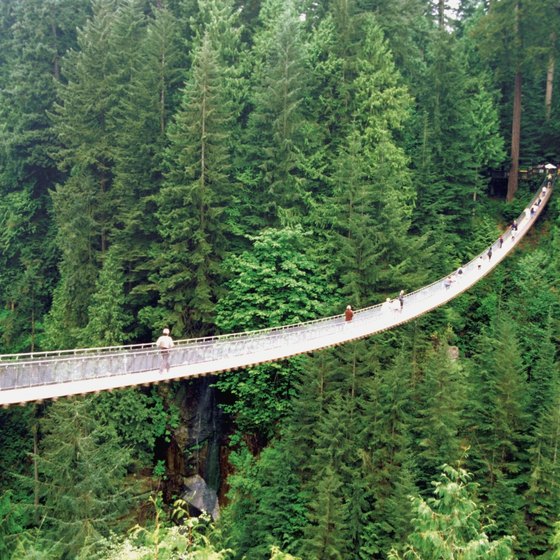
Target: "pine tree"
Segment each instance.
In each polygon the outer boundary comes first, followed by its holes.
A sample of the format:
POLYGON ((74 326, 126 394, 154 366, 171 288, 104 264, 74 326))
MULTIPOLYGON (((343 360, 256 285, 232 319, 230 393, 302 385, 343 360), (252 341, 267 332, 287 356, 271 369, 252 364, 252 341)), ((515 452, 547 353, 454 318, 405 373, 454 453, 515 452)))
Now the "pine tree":
POLYGON ((489 333, 482 337, 477 358, 477 373, 473 380, 474 398, 467 409, 474 440, 471 454, 476 466, 482 493, 488 501, 489 510, 499 533, 515 534, 521 547, 527 541, 522 513, 522 496, 528 484, 529 463, 527 449, 530 442, 528 408, 528 396, 525 366, 522 359, 515 333, 515 324, 503 315, 499 315, 494 322, 489 333))
POLYGON ((221 84, 222 71, 210 40, 206 35, 195 56, 193 69, 184 91, 181 108, 169 130, 170 146, 167 153, 167 172, 165 185, 157 197, 158 205, 159 232, 164 242, 154 263, 160 272, 154 275, 160 294, 160 302, 167 308, 169 324, 175 325, 174 331, 181 335, 205 332, 214 321, 214 305, 218 296, 220 265, 226 251, 228 224, 223 222, 224 211, 233 196, 230 173, 231 159, 228 127, 232 114, 221 84))
POLYGON ((445 465, 439 482, 435 483, 434 497, 426 501, 421 498, 413 498, 412 505, 415 514, 414 530, 409 536, 402 555, 393 550, 388 557, 393 560, 431 560, 437 558, 484 560, 513 560, 512 545, 512 537, 502 537, 497 540, 491 541, 488 536, 479 505, 475 500, 476 485, 470 481, 470 476, 463 468, 455 469, 445 465))
POLYGON ((125 343, 126 338, 125 331, 131 319, 124 311, 125 296, 124 291, 124 275, 115 256, 115 252, 112 247, 106 254, 105 260, 97 282, 96 289, 92 297, 91 303, 88 314, 88 323, 81 336, 82 346, 114 346, 125 343))
POLYGON ((422 361, 423 374, 417 389, 418 394, 416 406, 418 419, 415 438, 418 443, 418 450, 416 464, 418 471, 421 490, 425 491, 429 488, 429 484, 437 475, 443 464, 455 464, 461 459, 463 443, 461 439, 465 399, 467 392, 465 373, 458 362, 453 362, 449 357, 449 347, 446 340, 442 340, 437 348, 431 351, 422 361))
POLYGON ((309 502, 309 518, 310 524, 306 529, 304 538, 298 552, 303 557, 312 560, 342 560, 346 557, 348 549, 348 533, 346 528, 347 512, 342 496, 342 483, 331 465, 326 465, 323 472, 315 487, 315 495, 309 502))
POLYGON ((59 559, 75 558, 86 550, 95 550, 96 543, 103 535, 107 536, 110 530, 122 525, 122 516, 130 505, 132 496, 130 487, 125 480, 130 453, 120 445, 113 426, 101 423, 92 416, 89 399, 59 401, 52 406, 41 423, 42 440, 37 458, 39 470, 40 492, 41 536, 55 545, 59 559))
POLYGON ((149 312, 145 318, 146 311, 157 305, 158 291, 149 278, 150 270, 148 255, 157 254, 160 240, 158 232, 155 197, 162 185, 162 161, 163 151, 167 143, 167 127, 178 104, 178 91, 183 75, 182 39, 179 35, 178 22, 167 8, 157 8, 142 37, 137 60, 130 62, 135 64, 129 85, 124 90, 114 115, 118 131, 114 157, 114 197, 120 219, 111 235, 126 275, 126 308, 139 319, 129 327, 135 329, 129 334, 132 339, 145 338, 152 335, 152 330, 158 323, 149 312))
MULTIPOLYGON (((64 309, 51 309, 51 322, 62 316, 68 326, 79 329, 86 325, 88 307, 97 276, 99 258, 108 249, 111 235, 120 221, 119 211, 120 205, 113 187, 114 162, 119 132, 117 124, 120 102, 131 80, 139 55, 136 45, 141 40, 144 24, 144 16, 140 1, 95 0, 91 18, 78 33, 78 50, 70 50, 65 57, 62 70, 64 79, 59 88, 59 102, 55 105, 53 117, 60 146, 55 152, 60 168, 68 172, 68 180, 58 185, 53 195, 55 220, 57 224, 57 243, 62 255, 60 266, 61 279, 54 302, 64 309)), ((50 327, 51 331, 62 330, 63 325, 54 323, 50 327)))
POLYGON ((301 24, 292 1, 267 0, 262 7, 260 17, 263 22, 263 29, 255 36, 253 81, 254 85, 251 98, 253 108, 248 123, 249 151, 244 158, 252 166, 243 175, 252 200, 251 211, 260 215, 265 225, 275 226, 299 223, 308 210, 308 189, 305 174, 305 145, 308 140, 305 116, 302 105, 306 94, 305 51, 301 36, 301 24))
POLYGON ((65 50, 76 43, 75 27, 85 19, 88 1, 83 0, 43 1, 31 0, 25 3, 8 0, 3 2, 0 17, 1 32, 0 111, 0 229, 0 305, 4 310, 0 315, 0 345, 10 351, 33 350, 41 346, 41 322, 50 302, 56 270, 56 255, 51 224, 47 216, 50 209, 49 190, 60 177, 50 153, 55 138, 48 114, 55 99, 56 83, 60 78, 60 59, 65 50))
POLYGON ((297 475, 297 466, 292 455, 289 443, 278 439, 260 453, 259 458, 250 458, 246 450, 247 463, 236 463, 236 474, 230 478, 229 503, 219 524, 225 533, 228 545, 236 551, 237 556, 249 559, 265 558, 271 547, 276 546, 288 551, 294 548, 294 542, 301 536, 303 528, 306 524, 305 509, 305 496, 301 488, 301 482, 297 475))
POLYGON ((411 375, 409 361, 404 351, 400 350, 395 361, 386 368, 380 368, 374 379, 369 407, 365 412, 366 418, 363 440, 363 474, 368 491, 367 496, 369 507, 364 510, 364 526, 362 539, 361 558, 380 557, 387 554, 393 545, 403 541, 410 524, 410 516, 408 510, 408 496, 415 492, 412 471, 412 462, 410 434, 412 420, 410 416, 411 393, 410 389, 411 375))
MULTIPOLYGON (((473 215, 475 196, 480 190, 479 174, 483 166, 481 149, 485 145, 480 142, 483 128, 479 126, 483 115, 473 103, 473 93, 470 89, 469 77, 462 45, 452 36, 440 30, 430 45, 428 70, 419 97, 419 105, 416 118, 416 133, 419 139, 414 157, 419 185, 418 208, 422 208, 421 215, 416 216, 416 222, 428 227, 441 215, 447 233, 463 236, 470 232, 469 218, 473 215)), ((481 96, 485 91, 479 90, 481 96)))

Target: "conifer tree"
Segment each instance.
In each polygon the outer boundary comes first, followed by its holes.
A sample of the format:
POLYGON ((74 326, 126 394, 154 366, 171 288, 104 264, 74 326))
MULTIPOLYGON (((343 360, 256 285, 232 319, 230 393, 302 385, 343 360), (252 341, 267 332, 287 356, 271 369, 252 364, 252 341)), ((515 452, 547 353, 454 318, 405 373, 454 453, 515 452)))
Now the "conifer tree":
POLYGON ((457 361, 453 362, 449 357, 449 347, 445 339, 440 341, 438 347, 430 351, 426 357, 421 360, 422 377, 417 388, 417 420, 416 437, 418 452, 416 456, 416 464, 421 491, 427 491, 429 484, 437 475, 443 464, 455 464, 461 459, 463 442, 461 440, 462 419, 464 414, 464 404, 467 393, 465 374, 461 366, 457 361))
POLYGON ((102 424, 92 416, 89 399, 59 401, 52 406, 41 423, 42 439, 37 459, 39 468, 41 529, 42 538, 53 543, 60 559, 75 558, 86 549, 95 550, 96 543, 103 535, 107 536, 110 530, 119 527, 122 522, 122 516, 130 505, 132 496, 130 487, 125 483, 129 454, 120 443, 112 426, 102 424))
POLYGON ((162 169, 163 151, 167 143, 167 127, 178 104, 178 90, 183 78, 184 54, 177 21, 167 8, 155 9, 154 17, 150 19, 138 49, 140 55, 136 61, 130 61, 135 65, 130 83, 124 90, 115 114, 118 132, 114 158, 114 192, 120 220, 111 236, 111 242, 118 246, 118 254, 126 275, 126 308, 139 319, 129 327, 135 329, 129 336, 135 339, 151 336, 154 325, 158 323, 151 314, 144 311, 157 305, 158 291, 149 279, 150 267, 148 256, 158 252, 159 240, 155 198, 163 182, 162 169))
POLYGON ((224 212, 233 195, 230 174, 231 158, 228 125, 233 115, 221 84, 222 71, 210 38, 206 36, 195 55, 192 71, 183 93, 182 105, 169 132, 170 145, 167 154, 167 171, 165 185, 157 197, 159 228, 163 243, 154 261, 159 273, 154 274, 153 280, 157 282, 161 304, 167 308, 169 324, 175 325, 175 333, 182 335, 206 332, 214 319, 214 305, 217 299, 221 261, 227 249, 226 238, 229 227, 224 221, 224 212))
POLYGON ((88 314, 88 323, 81 336, 82 346, 114 346, 125 343, 126 338, 125 331, 130 321, 124 310, 125 297, 124 290, 124 276, 112 247, 106 254, 102 269, 99 275, 95 292, 92 297, 91 304, 88 314))
POLYGON ((470 481, 470 476, 463 468, 455 469, 446 465, 439 481, 435 483, 434 496, 426 501, 421 498, 413 498, 412 503, 414 514, 414 530, 410 535, 402 553, 393 550, 389 556, 390 560, 431 560, 437 558, 484 560, 511 560, 515 558, 512 551, 512 537, 508 536, 502 537, 497 540, 490 540, 479 505, 475 499, 476 485, 470 481))
POLYGON ((477 374, 473 379, 474 399, 467 409, 474 440, 471 455, 476 467, 475 473, 480 481, 482 493, 488 501, 489 510, 499 533, 515 534, 521 546, 527 541, 522 513, 522 496, 527 486, 529 469, 528 452, 529 437, 528 397, 525 366, 522 359, 515 333, 515 325, 502 314, 493 323, 489 332, 482 337, 477 357, 477 374))
POLYGON ((310 524, 307 528, 298 553, 303 557, 312 560, 342 560, 347 556, 349 547, 347 524, 347 512, 342 494, 342 481, 329 463, 324 469, 320 478, 316 483, 314 496, 309 503, 309 518, 310 524))
POLYGON ((479 174, 483 165, 480 150, 484 145, 480 140, 484 129, 478 121, 486 114, 478 112, 479 108, 473 104, 473 93, 470 89, 465 58, 462 45, 444 30, 440 30, 430 45, 428 70, 420 92, 416 123, 419 144, 415 152, 415 164, 418 169, 417 177, 419 184, 419 206, 422 210, 422 215, 418 215, 415 221, 429 226, 441 215, 448 233, 463 236, 469 229, 469 219, 473 213, 475 196, 480 190, 479 174), (473 148, 465 149, 465 145, 473 148))
POLYGON ((549 549, 549 544, 554 533, 554 525, 560 516, 560 485, 558 481, 559 465, 558 452, 560 441, 560 396, 557 365, 556 367, 555 378, 550 390, 550 400, 548 405, 542 408, 540 418, 535 430, 533 447, 531 451, 531 474, 525 500, 528 515, 527 519, 530 535, 527 543, 523 543, 525 548, 531 556, 544 555, 549 549))
POLYGON ((365 484, 368 489, 367 496, 368 507, 364 509, 364 526, 362 538, 361 558, 387 554, 392 546, 403 541, 410 523, 410 516, 408 510, 408 495, 415 493, 412 471, 410 406, 411 396, 410 386, 411 376, 409 361, 404 351, 400 350, 393 364, 376 372, 369 402, 369 408, 365 411, 366 419, 363 437, 363 475, 365 484))
POLYGON ((234 461, 237 467, 235 475, 230 477, 229 503, 220 522, 221 530, 225 532, 226 543, 235 551, 237 556, 249 559, 265 558, 272 545, 287 551, 293 550, 306 524, 305 509, 306 500, 297 473, 297 465, 292 454, 289 441, 277 440, 265 449, 257 458, 253 458, 245 451, 246 461, 234 461))
POLYGON ((50 210, 49 190, 60 177, 50 153, 55 139, 48 113, 55 99, 56 83, 60 78, 60 59, 65 50, 73 46, 76 40, 75 28, 82 23, 88 9, 86 0, 40 1, 19 2, 8 0, 3 2, 0 17, 1 32, 0 111, 0 228, 0 305, 4 310, 0 313, 0 344, 6 351, 33 350, 41 345, 40 333, 42 318, 49 305, 56 273, 56 253, 53 240, 52 224, 47 217, 50 210))
POLYGON ((53 194, 55 219, 58 227, 57 243, 62 255, 60 266, 61 279, 54 302, 64 308, 51 310, 51 321, 64 316, 65 325, 51 324, 51 331, 62 330, 63 325, 81 329, 87 322, 87 311, 97 275, 99 257, 108 249, 111 235, 121 218, 118 212, 120 205, 113 189, 114 160, 119 131, 116 118, 123 92, 130 83, 139 55, 138 44, 143 33, 144 19, 141 2, 134 0, 96 0, 93 6, 93 15, 78 33, 78 50, 70 50, 65 57, 62 70, 64 79, 59 88, 59 101, 54 108, 55 131, 61 144, 56 154, 60 169, 68 172, 69 178, 58 186, 53 194))
POLYGON ((249 153, 244 157, 251 167, 245 174, 244 181, 251 193, 252 203, 251 211, 260 215, 265 225, 275 226, 299 223, 308 210, 307 192, 308 188, 305 173, 305 145, 307 141, 305 121, 302 104, 306 95, 305 52, 301 34, 301 25, 292 0, 286 3, 278 0, 267 0, 261 10, 262 30, 255 36, 252 102, 253 108, 248 123, 249 153))

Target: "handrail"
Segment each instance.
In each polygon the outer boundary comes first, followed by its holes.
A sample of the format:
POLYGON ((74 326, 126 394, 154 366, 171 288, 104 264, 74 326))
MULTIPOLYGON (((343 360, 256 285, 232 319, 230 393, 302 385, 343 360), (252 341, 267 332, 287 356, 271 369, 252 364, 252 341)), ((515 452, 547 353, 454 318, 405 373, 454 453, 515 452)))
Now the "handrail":
MULTIPOLYGON (((543 183, 538 193, 533 196, 529 205, 518 217, 519 232, 509 246, 499 251, 499 240, 492 243, 491 247, 496 248, 494 259, 478 271, 480 257, 484 258, 485 252, 479 254, 462 267, 466 273, 452 290, 442 289, 445 276, 404 296, 404 314, 385 313, 384 304, 376 304, 356 311, 351 330, 340 330, 345 325, 342 314, 284 326, 177 341, 176 346, 170 354, 173 374, 166 378, 200 375, 287 357, 356 339, 397 326, 449 301, 473 285, 492 270, 523 237, 546 204, 553 190, 548 189, 543 197, 543 183), (536 213, 531 217, 529 209, 536 205, 536 213), (467 271, 475 271, 467 279, 467 271)), ((64 395, 162 380, 157 374, 160 364, 160 353, 153 343, 20 354, 0 355, 0 404, 52 397, 56 394, 64 395), (47 386, 61 386, 81 382, 80 388, 68 389, 45 390, 47 386), (22 396, 21 392, 31 388, 42 389, 41 396, 22 396), (19 392, 17 396, 10 397, 6 394, 19 392), (138 375, 148 374, 140 381, 138 375), (89 383, 88 388, 82 386, 89 383)), ((510 229, 502 235, 504 244, 512 238, 510 229)))
MULTIPOLYGON (((67 354, 69 358, 86 356, 91 354, 96 355, 108 353, 113 354, 124 352, 134 352, 144 350, 156 350, 155 342, 124 345, 57 350, 22 353, 0 354, 0 361, 43 361, 42 357, 61 357, 67 354)), ((234 339, 239 338, 248 338, 258 334, 272 333, 310 326, 339 319, 344 315, 338 314, 330 316, 291 324, 217 335, 179 340, 175 341, 175 346, 195 345, 234 339)), ((449 275, 446 275, 427 285, 404 295, 404 301, 410 300, 415 295, 440 284, 449 275)), ((517 220, 519 224, 524 220, 526 213, 536 202, 540 196, 542 188, 547 182, 546 176, 538 192, 534 195, 529 204, 519 216, 517 220)), ((377 303, 355 311, 355 315, 378 308, 382 308, 383 303, 377 303)), ((461 268, 466 269, 476 263, 480 256, 484 256, 486 249, 467 263, 461 268)), ((509 239, 511 234, 509 229, 503 236, 509 239)), ((499 241, 494 241, 490 247, 495 247, 499 241)))

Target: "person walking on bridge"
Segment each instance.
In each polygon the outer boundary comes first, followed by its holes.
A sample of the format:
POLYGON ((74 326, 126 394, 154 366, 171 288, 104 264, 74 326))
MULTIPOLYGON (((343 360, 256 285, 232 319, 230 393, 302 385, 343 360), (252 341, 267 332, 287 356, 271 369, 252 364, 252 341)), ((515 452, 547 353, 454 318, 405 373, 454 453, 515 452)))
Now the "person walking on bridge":
POLYGON ((398 297, 399 304, 400 308, 400 312, 402 312, 404 305, 404 290, 401 290, 398 297))
POLYGON ((345 312, 345 322, 349 322, 352 321, 354 314, 351 305, 347 305, 345 312))
POLYGON ((168 328, 164 328, 161 336, 157 339, 156 344, 157 348, 161 349, 161 356, 162 360, 161 362, 160 373, 168 373, 170 368, 169 357, 170 349, 174 347, 174 342, 170 335, 170 332, 168 328))

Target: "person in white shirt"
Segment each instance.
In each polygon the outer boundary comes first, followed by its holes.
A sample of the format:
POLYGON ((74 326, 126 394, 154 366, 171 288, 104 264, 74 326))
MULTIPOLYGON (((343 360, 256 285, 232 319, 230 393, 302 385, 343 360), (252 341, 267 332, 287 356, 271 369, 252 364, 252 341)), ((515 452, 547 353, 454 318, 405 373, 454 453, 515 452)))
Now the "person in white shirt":
POLYGON ((170 349, 174 347, 174 343, 172 338, 170 336, 170 332, 168 328, 164 328, 162 332, 162 336, 159 337, 156 342, 156 346, 161 350, 162 364, 161 362, 160 373, 165 373, 169 372, 170 365, 169 362, 169 357, 170 349))

